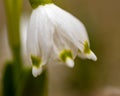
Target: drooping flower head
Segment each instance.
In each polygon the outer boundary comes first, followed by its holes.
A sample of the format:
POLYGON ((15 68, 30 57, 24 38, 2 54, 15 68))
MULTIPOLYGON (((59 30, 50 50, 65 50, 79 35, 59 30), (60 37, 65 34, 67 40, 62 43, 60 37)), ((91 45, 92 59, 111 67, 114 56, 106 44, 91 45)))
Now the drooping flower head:
POLYGON ((80 21, 75 17, 71 15, 71 14, 60 8, 54 4, 53 4, 51 0, 30 0, 31 6, 32 4, 33 9, 29 23, 29 25, 27 35, 27 49, 29 60, 32 64, 33 68, 32 69, 33 76, 37 77, 42 71, 42 67, 46 64, 47 64, 52 60, 56 60, 61 62, 65 64, 70 67, 73 67, 74 65, 74 60, 77 55, 81 57, 82 58, 87 58, 95 61, 98 59, 97 58, 94 53, 90 50, 90 45, 87 33, 85 28, 81 21, 80 21))

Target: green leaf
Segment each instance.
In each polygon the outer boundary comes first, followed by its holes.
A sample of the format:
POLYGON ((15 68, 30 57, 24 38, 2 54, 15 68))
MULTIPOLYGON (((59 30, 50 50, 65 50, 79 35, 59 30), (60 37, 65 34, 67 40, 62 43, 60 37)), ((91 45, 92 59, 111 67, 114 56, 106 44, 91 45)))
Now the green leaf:
POLYGON ((14 83, 14 79, 13 68, 13 64, 10 64, 13 62, 8 62, 10 63, 6 65, 3 77, 3 96, 15 96, 15 92, 14 83))

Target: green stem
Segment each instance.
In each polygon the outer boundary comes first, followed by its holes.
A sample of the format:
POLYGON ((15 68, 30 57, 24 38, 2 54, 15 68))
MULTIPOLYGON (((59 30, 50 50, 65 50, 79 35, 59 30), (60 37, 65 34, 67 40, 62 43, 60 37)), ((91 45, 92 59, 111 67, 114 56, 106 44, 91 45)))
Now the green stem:
POLYGON ((20 30, 19 28, 20 24, 19 24, 21 12, 22 0, 5 0, 5 6, 7 19, 7 23, 8 31, 7 30, 8 34, 8 39, 10 47, 12 52, 13 58, 15 62, 16 65, 15 66, 17 70, 21 69, 21 65, 20 60, 21 62, 21 58, 20 54, 21 56, 20 47, 21 47, 20 44, 20 30))
POLYGON ((51 0, 29 0, 30 3, 33 9, 38 7, 39 5, 43 5, 48 4, 54 2, 51 0))
POLYGON ((13 59, 13 63, 14 69, 13 67, 14 71, 13 69, 14 75, 13 77, 14 81, 14 85, 16 89, 17 90, 13 90, 16 91, 18 90, 17 86, 18 88, 18 83, 20 80, 19 81, 20 77, 21 76, 19 76, 22 70, 21 55, 21 51, 20 36, 20 25, 19 21, 20 23, 21 10, 22 4, 22 0, 4 0, 5 7, 6 11, 7 25, 8 31, 7 29, 8 35, 8 39, 10 47, 12 52, 13 59))
POLYGON ((22 0, 5 0, 6 15, 7 17, 8 36, 10 47, 12 51, 14 59, 18 59, 20 56, 19 57, 20 53, 19 50, 20 52, 20 35, 19 32, 20 34, 19 29, 20 24, 19 26, 20 17, 22 2, 22 0), (16 53, 17 50, 17 55, 16 53))

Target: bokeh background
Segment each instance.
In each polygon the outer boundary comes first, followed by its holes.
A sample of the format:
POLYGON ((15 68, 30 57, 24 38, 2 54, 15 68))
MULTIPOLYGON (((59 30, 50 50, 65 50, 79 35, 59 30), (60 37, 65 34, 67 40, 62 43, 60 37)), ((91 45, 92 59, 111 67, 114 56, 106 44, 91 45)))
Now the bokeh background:
MULTIPOLYGON (((80 58, 76 58, 76 64, 74 68, 70 69, 65 66, 57 65, 50 65, 49 68, 49 87, 48 85, 49 92, 49 96, 120 96, 120 0, 67 0, 54 0, 56 4, 60 6, 62 8, 68 11, 78 18, 83 22, 87 29, 91 44, 91 49, 94 51, 98 58, 99 59, 95 62, 88 60, 81 60, 80 58)), ((1 96, 2 90, 2 76, 4 69, 5 61, 12 57, 10 57, 10 54, 9 47, 7 43, 6 34, 3 30, 4 30, 6 24, 6 20, 3 2, 5 0, 0 0, 0 96, 1 96)), ((23 9, 23 13, 30 14, 32 9, 30 5, 29 4, 28 0, 24 0, 23 9)))

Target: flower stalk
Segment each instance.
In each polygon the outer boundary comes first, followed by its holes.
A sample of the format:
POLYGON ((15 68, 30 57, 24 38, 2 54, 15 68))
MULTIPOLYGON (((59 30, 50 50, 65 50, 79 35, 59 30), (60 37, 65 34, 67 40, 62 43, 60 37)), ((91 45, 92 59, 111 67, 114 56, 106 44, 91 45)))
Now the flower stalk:
MULTIPOLYGON (((4 2, 6 11, 7 24, 8 32, 7 30, 8 34, 8 39, 9 43, 12 53, 14 61, 19 61, 20 63, 20 46, 21 48, 20 43, 20 34, 19 30, 20 32, 19 26, 20 16, 21 14, 22 0, 5 0, 5 4, 4 2)), ((17 63, 17 65, 20 69, 20 64, 17 63)))
POLYGON ((39 5, 43 5, 47 4, 52 3, 52 0, 29 0, 30 3, 33 9, 39 6, 39 5))
MULTIPOLYGON (((4 0, 5 9, 6 13, 7 23, 7 28, 8 40, 12 55, 13 59, 11 67, 12 65, 13 67, 13 73, 15 73, 10 75, 13 75, 12 79, 14 83, 13 85, 14 89, 15 87, 14 94, 17 94, 14 96, 17 96, 18 91, 19 91, 18 87, 18 83, 20 80, 20 76, 22 69, 21 54, 21 49, 20 34, 20 27, 19 29, 20 23, 19 24, 20 20, 21 12, 22 4, 22 0, 4 0)), ((8 90, 4 90, 5 93, 8 90)), ((6 77, 7 77, 7 75, 3 76, 6 77)), ((6 82, 9 82, 7 79, 6 82)), ((5 86, 4 84, 3 86, 5 86)))

